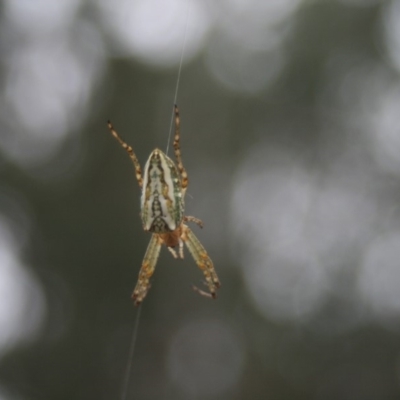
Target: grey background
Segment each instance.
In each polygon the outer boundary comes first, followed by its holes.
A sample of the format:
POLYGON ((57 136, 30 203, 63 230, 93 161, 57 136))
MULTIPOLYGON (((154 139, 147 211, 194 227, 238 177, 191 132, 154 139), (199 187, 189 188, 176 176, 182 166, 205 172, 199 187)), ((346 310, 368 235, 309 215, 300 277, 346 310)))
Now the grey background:
POLYGON ((142 165, 154 147, 166 148, 182 44, 186 42, 178 96, 182 122, 182 156, 190 181, 186 202, 187 214, 203 219, 204 229, 193 228, 213 259, 222 284, 217 301, 209 301, 190 290, 192 284, 201 285, 202 275, 188 253, 182 262, 162 250, 150 291, 143 304, 128 389, 128 399, 394 399, 400 397, 400 213, 400 123, 400 1, 369 0, 283 1, 89 1, 29 2, 9 0, 0 4, 0 78, 0 399, 120 399, 135 316, 130 296, 150 236, 142 230, 139 214, 139 190, 129 158, 107 131, 106 120, 111 119, 121 136, 133 147, 142 165))

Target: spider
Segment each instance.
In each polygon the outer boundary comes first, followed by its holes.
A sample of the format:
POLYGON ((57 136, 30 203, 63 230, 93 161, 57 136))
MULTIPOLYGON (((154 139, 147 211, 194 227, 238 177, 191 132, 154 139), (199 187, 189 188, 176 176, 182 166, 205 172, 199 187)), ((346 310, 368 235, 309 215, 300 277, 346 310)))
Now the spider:
POLYGON ((136 178, 142 191, 141 202, 141 217, 144 230, 153 233, 151 238, 140 269, 137 283, 131 296, 136 306, 141 304, 150 288, 150 279, 154 272, 162 244, 165 244, 174 258, 184 258, 183 249, 183 244, 185 244, 198 266, 203 272, 209 293, 192 286, 194 290, 206 297, 216 298, 216 290, 221 286, 212 261, 203 246, 185 222, 193 222, 202 228, 202 221, 192 216, 184 216, 184 198, 188 183, 188 175, 182 163, 180 147, 180 119, 178 107, 174 105, 175 132, 173 145, 176 160, 176 164, 164 152, 157 148, 152 151, 145 165, 143 176, 140 164, 131 146, 124 142, 108 120, 108 128, 114 137, 127 152, 134 165, 136 178))

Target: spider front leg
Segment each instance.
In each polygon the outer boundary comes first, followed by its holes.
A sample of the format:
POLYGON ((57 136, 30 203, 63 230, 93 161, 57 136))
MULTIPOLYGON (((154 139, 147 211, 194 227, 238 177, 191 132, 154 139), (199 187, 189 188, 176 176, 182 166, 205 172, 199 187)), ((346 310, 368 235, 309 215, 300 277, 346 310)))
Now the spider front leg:
POLYGON ((216 299, 216 290, 220 287, 220 283, 217 275, 212 261, 208 255, 205 249, 201 243, 187 225, 182 224, 182 233, 181 237, 195 261, 199 268, 203 271, 210 294, 206 293, 196 287, 195 289, 197 292, 203 295, 209 296, 216 299))
POLYGON ((182 194, 184 197, 188 184, 188 176, 182 162, 180 147, 180 121, 179 110, 176 104, 174 107, 175 121, 175 133, 173 145, 178 169, 181 176, 182 182, 182 194))
POLYGON ((155 268, 163 241, 157 234, 153 234, 152 236, 145 254, 141 268, 139 272, 139 276, 138 281, 132 294, 132 298, 136 306, 140 305, 147 293, 150 288, 150 279, 154 272, 155 268))
POLYGON ((168 251, 172 254, 175 259, 179 259, 178 258, 182 259, 184 258, 183 247, 183 241, 181 240, 179 240, 179 248, 178 253, 173 247, 169 247, 167 246, 168 251))
POLYGON ((121 138, 113 127, 110 121, 108 121, 108 127, 110 131, 113 136, 127 152, 132 161, 134 165, 136 178, 138 182, 140 189, 143 185, 143 182, 141 169, 140 164, 131 146, 130 146, 125 142, 121 138))

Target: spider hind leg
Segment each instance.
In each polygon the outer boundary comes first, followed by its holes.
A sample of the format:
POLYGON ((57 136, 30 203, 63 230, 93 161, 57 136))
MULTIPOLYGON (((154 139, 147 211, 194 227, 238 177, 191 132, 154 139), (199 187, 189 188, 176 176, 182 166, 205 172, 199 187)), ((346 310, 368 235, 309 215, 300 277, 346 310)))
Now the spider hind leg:
POLYGON ((209 294, 194 286, 195 291, 202 295, 206 295, 206 297, 216 298, 216 291, 220 286, 220 282, 216 272, 212 261, 208 255, 205 249, 201 243, 190 229, 190 228, 183 224, 182 225, 182 239, 185 243, 189 251, 192 255, 195 261, 198 266, 202 271, 206 281, 206 285, 208 286, 209 294))
POLYGON ((150 288, 150 279, 154 272, 155 268, 159 255, 161 247, 162 241, 157 234, 153 234, 150 241, 143 260, 138 279, 137 283, 131 297, 134 302, 136 306, 140 305, 143 300, 146 296, 148 291, 150 288))

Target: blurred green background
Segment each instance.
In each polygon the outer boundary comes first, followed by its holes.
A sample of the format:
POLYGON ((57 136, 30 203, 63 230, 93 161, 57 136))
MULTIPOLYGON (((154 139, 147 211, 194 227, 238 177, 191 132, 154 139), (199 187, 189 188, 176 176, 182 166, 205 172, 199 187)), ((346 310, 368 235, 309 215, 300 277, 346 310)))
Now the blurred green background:
POLYGON ((0 4, 1 95, 0 102, 0 400, 87 399, 115 399, 121 396, 136 312, 130 298, 150 236, 143 231, 139 215, 140 193, 129 158, 107 131, 106 121, 110 119, 122 137, 133 147, 142 165, 154 147, 166 148, 182 46, 186 43, 177 100, 181 114, 181 150, 190 181, 185 211, 204 220, 204 230, 192 227, 212 257, 222 284, 217 301, 206 300, 192 291, 191 284, 201 285, 202 274, 187 252, 184 260, 174 260, 163 247, 150 291, 143 304, 127 394, 127 399, 249 399, 382 400, 400 397, 400 1, 368 0, 114 0, 3 0, 0 4))

